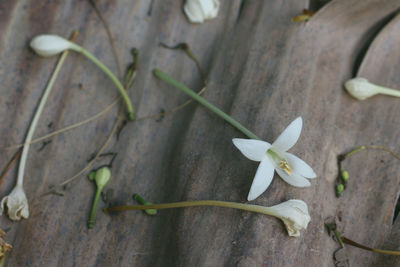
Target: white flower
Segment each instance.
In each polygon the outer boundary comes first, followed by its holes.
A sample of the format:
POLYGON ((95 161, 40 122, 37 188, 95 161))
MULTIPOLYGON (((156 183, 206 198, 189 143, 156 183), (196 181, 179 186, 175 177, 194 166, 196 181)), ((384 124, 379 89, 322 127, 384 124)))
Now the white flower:
POLYGON ((51 35, 43 34, 45 35, 40 35, 35 37, 31 42, 30 45, 33 50, 39 55, 45 57, 56 55, 68 49, 72 49, 76 46, 74 43, 56 35, 51 35))
POLYGON ((297 237, 300 236, 300 230, 306 229, 311 219, 308 211, 307 204, 300 200, 292 199, 274 206, 266 208, 270 214, 279 218, 283 221, 288 232, 289 236, 293 236, 297 237))
POLYGON ((345 88, 347 89, 348 93, 352 95, 354 97, 360 100, 364 100, 377 94, 383 94, 387 95, 400 97, 400 91, 380 86, 374 84, 369 82, 367 79, 359 77, 348 80, 345 84, 345 88))
POLYGON ((369 82, 367 79, 363 78, 356 78, 348 80, 345 84, 345 87, 349 93, 350 94, 354 97, 360 100, 364 100, 379 93, 376 89, 375 85, 369 82))
POLYGON ((184 7, 184 11, 186 15, 191 23, 202 23, 206 20, 215 18, 217 16, 220 4, 219 0, 186 0, 184 7))
POLYGON ((296 143, 300 135, 302 127, 302 118, 298 117, 285 129, 272 145, 265 141, 250 139, 242 139, 236 138, 232 140, 234 144, 242 153, 245 156, 251 160, 260 162, 248 196, 248 200, 254 200, 266 190, 270 184, 274 175, 274 169, 283 180, 292 185, 298 187, 305 187, 310 186, 310 182, 305 178, 315 178, 316 174, 310 166, 298 157, 290 153, 286 152, 288 150, 296 143))
POLYGON ((2 199, 0 205, 0 215, 2 215, 6 204, 8 214, 11 220, 20 220, 21 218, 25 218, 25 219, 29 217, 29 211, 28 202, 24 191, 22 186, 18 185, 14 187, 14 188, 10 194, 2 199))

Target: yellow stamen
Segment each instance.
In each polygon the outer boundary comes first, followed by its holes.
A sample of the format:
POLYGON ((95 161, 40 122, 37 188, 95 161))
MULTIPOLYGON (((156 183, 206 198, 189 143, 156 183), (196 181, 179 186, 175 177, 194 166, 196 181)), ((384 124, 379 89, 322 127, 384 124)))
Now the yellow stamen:
POLYGON ((281 168, 283 170, 289 175, 291 174, 292 170, 291 166, 289 164, 286 160, 282 159, 279 164, 279 168, 281 168))

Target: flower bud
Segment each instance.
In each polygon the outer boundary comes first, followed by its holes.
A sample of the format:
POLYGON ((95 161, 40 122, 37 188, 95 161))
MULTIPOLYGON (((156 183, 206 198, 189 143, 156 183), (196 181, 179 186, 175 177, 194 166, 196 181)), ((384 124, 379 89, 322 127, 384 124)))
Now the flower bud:
POLYGON ((186 15, 191 23, 202 23, 206 20, 215 18, 217 16, 220 4, 219 0, 186 0, 184 7, 184 11, 186 15))
POLYGON ((339 198, 344 190, 344 185, 340 183, 341 184, 337 184, 336 187, 336 196, 339 198))
POLYGON ((364 78, 358 77, 359 78, 355 78, 348 80, 345 84, 345 88, 347 89, 348 93, 352 95, 354 97, 360 100, 364 100, 379 93, 380 93, 378 89, 377 91, 376 85, 372 84, 368 80, 364 78))
MULTIPOLYGON (((103 188, 108 182, 111 176, 111 173, 109 168, 107 167, 102 167, 97 170, 96 170, 95 174, 94 179, 98 188, 103 188)), ((89 178, 90 180, 90 177, 89 178)))
POLYGON ((30 44, 31 48, 39 55, 45 57, 56 55, 64 51, 73 47, 74 45, 73 43, 63 38, 56 35, 48 35, 44 34, 46 35, 40 35, 33 38, 30 44))
POLYGON ((348 171, 344 170, 342 170, 341 173, 341 177, 344 183, 347 183, 349 179, 349 175, 348 171))

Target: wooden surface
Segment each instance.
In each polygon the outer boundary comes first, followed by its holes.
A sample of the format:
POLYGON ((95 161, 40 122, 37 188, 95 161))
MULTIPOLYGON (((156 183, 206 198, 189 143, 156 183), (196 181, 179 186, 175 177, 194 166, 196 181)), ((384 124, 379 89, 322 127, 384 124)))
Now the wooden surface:
MULTIPOLYGON (((24 184, 30 203, 30 218, 14 224, 4 216, 0 218, 0 228, 9 229, 7 239, 14 247, 8 258, 7 266, 333 266, 332 253, 339 246, 327 234, 323 223, 328 216, 341 216, 340 229, 348 238, 378 248, 399 249, 400 219, 392 226, 394 208, 400 187, 398 162, 385 153, 373 151, 356 155, 343 164, 351 176, 348 189, 338 201, 332 188, 337 174, 336 155, 362 144, 378 144, 399 152, 400 99, 378 96, 362 102, 354 100, 343 90, 343 83, 357 73, 375 83, 400 89, 400 16, 394 14, 400 6, 400 0, 333 0, 319 10, 309 22, 293 24, 289 20, 307 7, 304 0, 277 1, 222 1, 218 18, 201 25, 189 24, 182 11, 182 1, 155 1, 148 16, 151 1, 99 1, 98 6, 111 27, 124 68, 131 60, 129 52, 132 47, 138 48, 140 61, 137 80, 129 93, 139 117, 175 107, 187 99, 182 93, 153 77, 151 70, 158 67, 195 90, 200 90, 202 82, 194 64, 181 52, 159 48, 160 41, 171 45, 187 41, 208 75, 208 88, 203 96, 270 143, 297 116, 303 116, 304 125, 301 137, 292 151, 308 162, 319 176, 308 189, 293 188, 276 176, 269 189, 253 203, 270 206, 292 198, 303 199, 308 205, 312 221, 299 238, 289 237, 282 223, 275 218, 222 208, 192 208, 163 211, 153 218, 138 211, 107 215, 99 209, 107 205, 100 201, 94 229, 88 231, 86 223, 95 187, 83 176, 69 185, 63 197, 51 195, 40 197, 51 185, 56 185, 80 170, 106 139, 118 111, 117 107, 97 121, 75 130, 51 138, 52 142, 40 151, 41 143, 33 145, 29 154, 24 184)), ((257 164, 244 158, 230 140, 243 135, 200 106, 192 104, 183 110, 160 121, 148 120, 128 124, 121 134, 119 141, 113 140, 106 152, 118 152, 112 171, 112 179, 107 186, 112 203, 133 203, 131 196, 136 191, 154 203, 206 199, 245 202, 257 164)), ((80 32, 76 42, 93 52, 116 73, 117 69, 106 32, 88 1, 26 1, 3 0, 0 4, 0 132, 1 140, 0 167, 5 166, 15 151, 3 148, 22 142, 36 106, 57 59, 37 57, 28 47, 29 40, 39 33, 52 33, 67 37, 75 27, 80 32)), ((35 136, 40 136, 98 113, 118 95, 113 85, 95 66, 79 55, 70 53, 47 103, 35 136)), ((392 256, 380 256, 354 248, 347 249, 352 266, 398 266, 400 261, 392 256)), ((8 194, 15 183, 16 171, 15 166, 0 187, 1 196, 8 194)), ((96 162, 96 167, 106 163, 107 158, 96 162)))

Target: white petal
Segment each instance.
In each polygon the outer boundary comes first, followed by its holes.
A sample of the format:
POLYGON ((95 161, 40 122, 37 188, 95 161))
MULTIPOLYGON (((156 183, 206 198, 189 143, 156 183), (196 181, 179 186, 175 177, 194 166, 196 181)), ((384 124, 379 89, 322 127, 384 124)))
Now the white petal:
POLYGON ((278 168, 275 169, 279 175, 284 181, 293 186, 298 187, 307 187, 311 185, 309 181, 305 178, 303 177, 299 174, 295 172, 292 172, 291 175, 289 175, 284 171, 278 168))
POLYGON ((268 158, 265 156, 263 160, 261 162, 257 170, 256 174, 252 183, 250 191, 248 196, 248 200, 250 201, 255 199, 263 193, 269 186, 271 182, 274 175, 274 167, 268 158))
POLYGON ((266 155, 266 151, 270 148, 271 144, 268 143, 260 140, 248 139, 247 139, 236 138, 232 139, 233 143, 241 152, 244 156, 251 160, 256 161, 261 161, 264 157, 266 155))
POLYGON ((289 124, 289 125, 281 134, 275 141, 272 145, 272 147, 279 151, 284 152, 290 149, 297 141, 300 136, 302 128, 302 119, 303 118, 299 117, 289 124))
POLYGON ((285 153, 285 156, 289 164, 293 169, 294 171, 304 177, 309 178, 316 178, 317 176, 311 167, 305 162, 301 159, 294 155, 290 153, 285 153))

